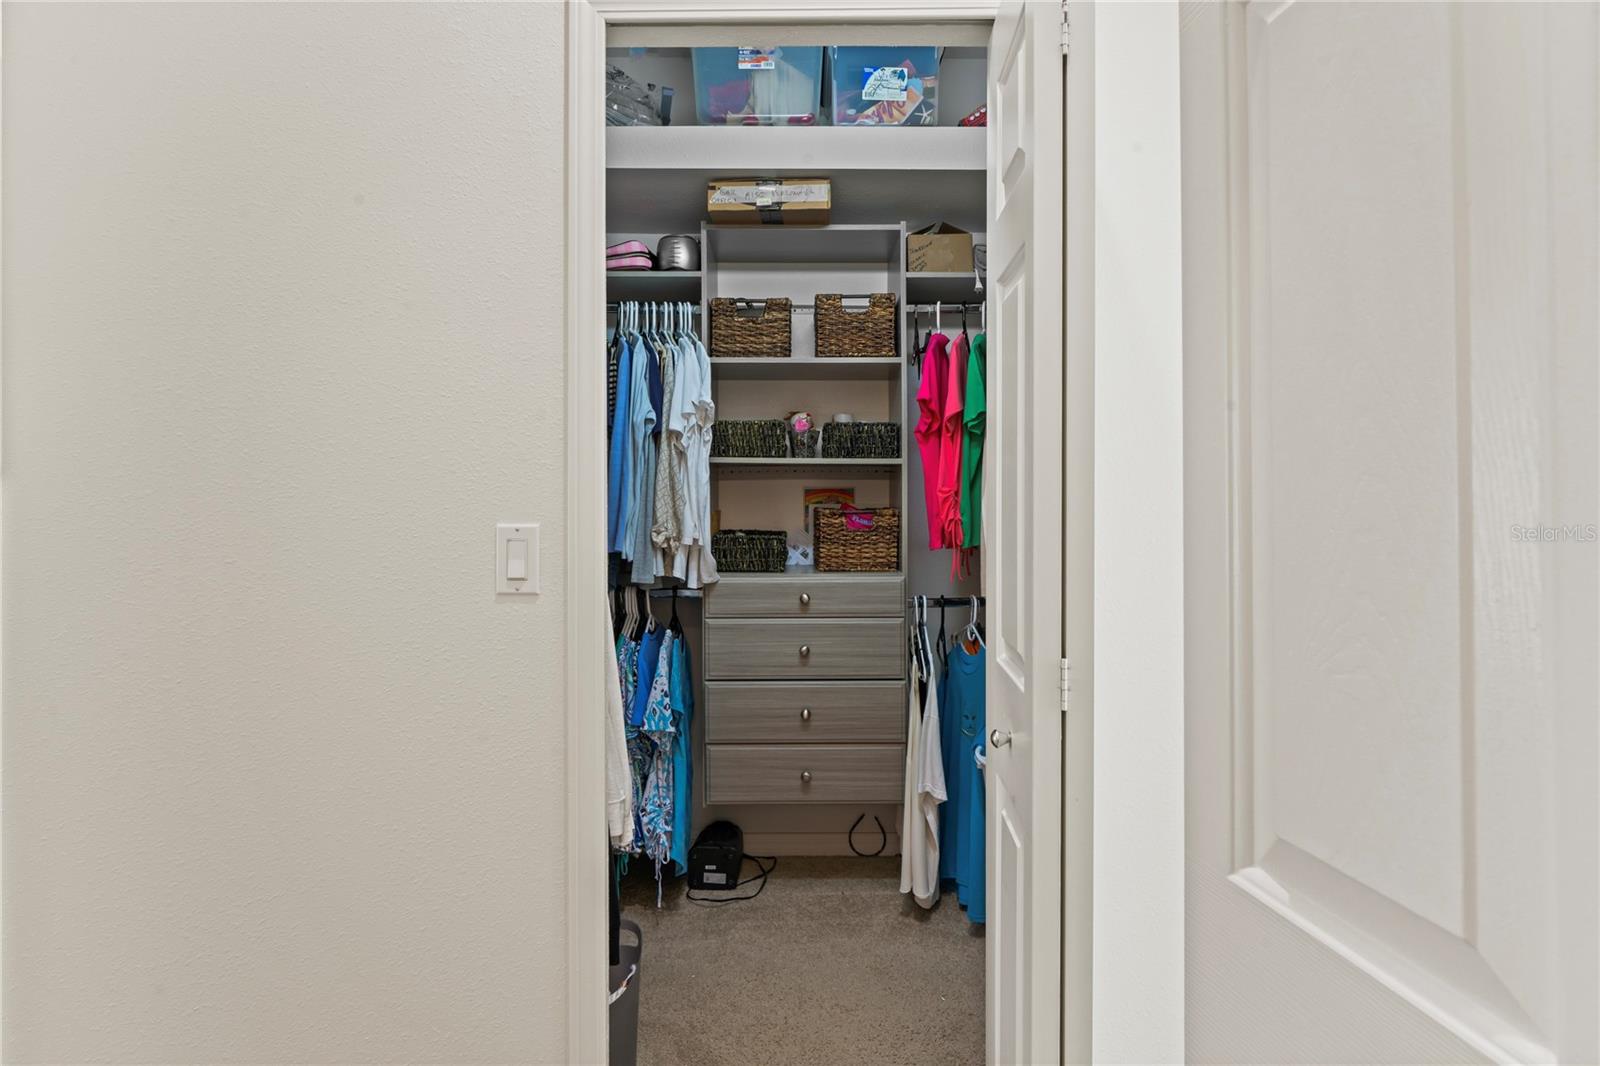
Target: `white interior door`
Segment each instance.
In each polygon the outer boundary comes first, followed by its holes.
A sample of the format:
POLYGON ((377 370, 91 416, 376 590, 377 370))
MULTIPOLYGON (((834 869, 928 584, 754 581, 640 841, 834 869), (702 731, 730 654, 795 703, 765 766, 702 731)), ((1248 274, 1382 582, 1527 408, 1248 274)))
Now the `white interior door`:
POLYGON ((1198 1062, 1593 1062, 1600 1058, 1597 897, 1597 464, 1597 8, 1593 5, 1276 3, 1193 7, 1183 28, 1188 893, 1187 1059, 1198 1062))
POLYGON ((985 449, 984 537, 988 604, 987 773, 987 1056, 989 1063, 1048 1063, 1059 1058, 1061 814, 1059 672, 1061 645, 1062 220, 1063 180, 1061 9, 1058 3, 1004 3, 991 37, 989 104, 988 375, 990 440, 985 449))

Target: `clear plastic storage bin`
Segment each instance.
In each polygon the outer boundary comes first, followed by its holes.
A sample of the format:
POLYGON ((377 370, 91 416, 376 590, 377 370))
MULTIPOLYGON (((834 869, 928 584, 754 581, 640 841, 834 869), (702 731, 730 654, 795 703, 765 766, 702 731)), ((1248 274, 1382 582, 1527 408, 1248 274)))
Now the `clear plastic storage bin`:
POLYGON ((832 90, 832 116, 834 125, 937 125, 937 87, 940 49, 934 47, 912 46, 831 46, 829 50, 832 90))
POLYGON ((815 125, 821 113, 823 47, 776 47, 696 48, 692 49, 697 111, 701 125, 815 125))

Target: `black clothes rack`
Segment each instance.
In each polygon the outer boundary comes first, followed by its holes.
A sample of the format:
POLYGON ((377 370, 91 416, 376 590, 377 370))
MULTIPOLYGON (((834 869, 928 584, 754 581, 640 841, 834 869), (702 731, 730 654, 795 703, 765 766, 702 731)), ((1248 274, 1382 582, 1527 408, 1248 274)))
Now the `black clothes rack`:
MULTIPOLYGON (((929 607, 970 607, 975 599, 979 606, 985 606, 985 596, 936 596, 924 598, 923 602, 929 607)), ((910 607, 915 606, 918 601, 916 597, 906 599, 906 605, 910 607)))

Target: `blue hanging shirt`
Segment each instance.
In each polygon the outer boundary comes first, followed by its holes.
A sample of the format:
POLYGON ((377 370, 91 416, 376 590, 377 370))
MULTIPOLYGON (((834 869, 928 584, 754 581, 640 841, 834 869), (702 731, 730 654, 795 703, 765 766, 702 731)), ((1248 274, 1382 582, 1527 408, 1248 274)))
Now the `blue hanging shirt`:
POLYGON ((673 750, 673 774, 674 796, 670 855, 676 874, 681 876, 687 872, 687 854, 692 827, 690 822, 691 724, 694 704, 691 668, 686 640, 677 640, 675 644, 670 688, 675 728, 675 746, 673 750))
POLYGON ((947 801, 939 806, 940 834, 939 878, 946 888, 953 887, 957 877, 958 844, 963 823, 960 813, 966 801, 959 774, 959 753, 966 746, 960 733, 962 716, 960 700, 964 690, 956 686, 952 676, 955 672, 952 655, 947 654, 938 685, 941 743, 941 758, 947 790, 947 801))
POLYGON ((624 334, 619 340, 618 387, 608 459, 608 512, 607 543, 609 552, 621 552, 632 483, 632 443, 630 439, 630 408, 634 341, 624 334))
MULTIPOLYGON (((985 686, 985 651, 968 652, 959 639, 948 659, 949 690, 955 710, 957 741, 954 747, 954 792, 961 796, 956 818, 954 873, 958 902, 965 907, 970 921, 984 923, 986 914, 985 803, 983 779, 974 755, 983 746, 986 723, 985 686)), ((947 844, 941 840, 941 861, 947 844)))

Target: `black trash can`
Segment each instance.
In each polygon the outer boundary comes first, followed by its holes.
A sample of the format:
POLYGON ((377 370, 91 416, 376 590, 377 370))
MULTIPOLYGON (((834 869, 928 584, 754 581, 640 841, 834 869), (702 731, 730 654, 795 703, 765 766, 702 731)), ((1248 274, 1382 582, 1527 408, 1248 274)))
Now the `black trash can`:
POLYGON ((622 931, 633 934, 634 944, 623 943, 620 948, 620 963, 610 968, 609 985, 611 996, 609 1011, 609 1066, 636 1066, 637 1060, 639 1006, 642 974, 642 932, 638 924, 624 918, 619 924, 622 931))

